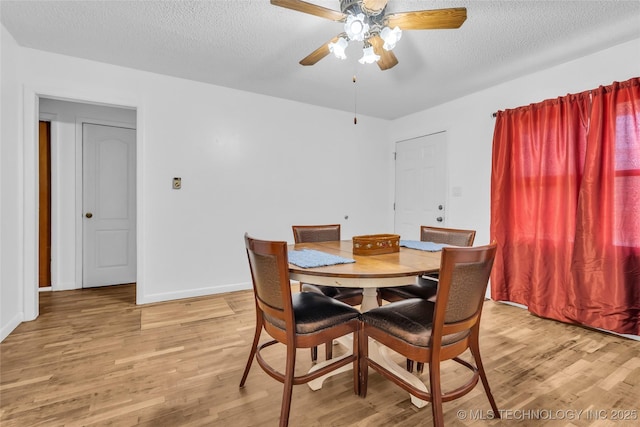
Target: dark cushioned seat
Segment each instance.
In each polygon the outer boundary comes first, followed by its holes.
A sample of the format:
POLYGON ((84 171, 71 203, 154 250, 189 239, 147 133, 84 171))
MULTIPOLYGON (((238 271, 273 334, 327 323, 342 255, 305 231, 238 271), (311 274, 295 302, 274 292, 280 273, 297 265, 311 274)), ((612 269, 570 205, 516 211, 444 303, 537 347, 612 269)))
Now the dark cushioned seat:
POLYGON ((325 295, 347 303, 352 299, 356 300, 356 305, 361 304, 363 291, 362 288, 340 288, 331 286, 327 286, 303 283, 301 285, 301 292, 312 292, 325 295))
MULTIPOLYGON (((434 302, 419 298, 414 298, 400 301, 371 310, 362 314, 362 320, 375 327, 412 345, 424 347, 429 347, 431 340, 433 316, 435 306, 434 302)), ((442 345, 447 345, 461 340, 469 335, 469 331, 467 330, 462 332, 443 336, 442 341, 442 345)))
MULTIPOLYGON (((296 327, 296 333, 301 334, 313 333, 348 321, 351 319, 358 318, 360 314, 358 310, 348 305, 329 297, 311 292, 303 292, 301 293, 292 294, 292 302, 296 327)), ((279 319, 273 318, 269 316, 265 312, 265 318, 270 322, 281 329, 285 328, 284 322, 279 319)))
POLYGON ((383 298, 386 296, 388 300, 397 301, 404 299, 417 298, 429 299, 435 296, 437 292, 437 285, 438 283, 437 278, 434 280, 424 277, 418 277, 418 283, 402 286, 386 288, 382 291, 383 298))

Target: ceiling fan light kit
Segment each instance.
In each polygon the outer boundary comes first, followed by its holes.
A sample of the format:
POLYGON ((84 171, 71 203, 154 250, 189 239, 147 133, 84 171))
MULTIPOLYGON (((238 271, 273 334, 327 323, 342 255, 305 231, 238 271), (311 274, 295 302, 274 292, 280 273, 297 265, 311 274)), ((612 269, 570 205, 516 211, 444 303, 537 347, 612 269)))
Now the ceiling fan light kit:
POLYGON ((361 13, 356 14, 358 15, 348 14, 344 28, 347 36, 349 40, 360 41, 364 41, 365 35, 369 34, 370 26, 366 21, 365 15, 361 13))
POLYGON ((334 54, 335 57, 341 59, 346 59, 346 48, 348 47, 348 43, 347 39, 343 37, 339 37, 336 42, 330 42, 328 45, 329 51, 334 54))
POLYGON ((368 46, 363 49, 363 56, 358 60, 362 64, 368 64, 376 62, 380 59, 380 55, 375 54, 373 47, 374 46, 368 46))
POLYGON ((307 66, 313 65, 330 53, 341 59, 346 59, 346 49, 351 41, 363 42, 363 55, 359 62, 364 64, 376 62, 381 70, 389 69, 397 65, 398 61, 392 51, 402 36, 402 30, 437 29, 448 29, 459 28, 466 19, 466 8, 456 8, 402 12, 390 14, 386 14, 386 7, 389 0, 340 0, 340 12, 300 0, 271 0, 271 4, 339 22, 344 22, 344 32, 323 45, 301 60, 299 64, 307 66))
POLYGON ((383 39, 384 43, 383 48, 388 51, 393 49, 398 41, 401 39, 402 33, 401 29, 397 26, 392 29, 388 27, 384 27, 380 33, 380 37, 383 39))

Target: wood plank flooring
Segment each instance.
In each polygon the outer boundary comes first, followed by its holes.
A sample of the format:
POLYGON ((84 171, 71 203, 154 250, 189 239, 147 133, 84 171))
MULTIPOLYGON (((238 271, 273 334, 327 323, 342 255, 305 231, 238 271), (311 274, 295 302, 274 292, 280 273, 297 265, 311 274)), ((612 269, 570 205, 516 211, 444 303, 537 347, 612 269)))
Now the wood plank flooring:
MULTIPOLYGON (((0 344, 0 427, 64 426, 277 426, 283 386, 266 375, 254 361, 245 389, 238 388, 254 330, 254 305, 251 291, 246 291, 144 306, 135 306, 135 285, 40 294, 40 318, 21 325, 0 344)), ((481 348, 491 387, 504 420, 490 420, 489 405, 480 385, 464 398, 444 404, 446 426, 640 426, 640 342, 536 317, 519 308, 487 301, 482 319, 481 348)), ((313 393, 306 385, 294 386, 290 426, 432 426, 431 408, 416 409, 405 392, 370 370, 368 396, 363 400, 352 393, 351 375, 347 372, 326 381, 322 390, 313 393)), ((463 370, 449 363, 443 366, 445 387, 454 387, 463 370)), ((297 369, 304 372, 311 366, 309 351, 301 351, 297 358, 297 369)), ((283 365, 284 349, 271 347, 269 356, 283 365)))

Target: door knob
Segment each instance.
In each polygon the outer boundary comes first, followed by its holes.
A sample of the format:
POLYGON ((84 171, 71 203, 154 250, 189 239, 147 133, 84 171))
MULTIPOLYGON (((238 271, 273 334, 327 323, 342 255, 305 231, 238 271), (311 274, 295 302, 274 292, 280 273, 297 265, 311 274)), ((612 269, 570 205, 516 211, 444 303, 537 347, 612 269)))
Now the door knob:
POLYGON ((441 222, 443 221, 443 217, 438 217, 436 218, 437 222, 441 222))
POLYGON ((93 214, 90 212, 88 212, 85 214, 86 218, 92 218, 93 214))
POLYGON ((443 205, 438 205, 438 210, 443 210, 444 209, 443 205))

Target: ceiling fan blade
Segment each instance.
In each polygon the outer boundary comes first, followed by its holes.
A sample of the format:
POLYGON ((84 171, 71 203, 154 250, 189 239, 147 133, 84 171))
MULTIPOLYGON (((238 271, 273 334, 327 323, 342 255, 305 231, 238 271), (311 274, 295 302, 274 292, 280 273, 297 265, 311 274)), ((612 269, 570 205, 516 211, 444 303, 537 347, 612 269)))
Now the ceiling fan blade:
POLYGON ((391 68, 398 64, 398 61, 395 55, 392 51, 388 51, 383 48, 384 42, 380 36, 376 35, 376 36, 371 37, 367 40, 373 47, 375 53, 381 57, 377 62, 378 65, 381 70, 386 70, 391 68))
POLYGON ((310 54, 299 62, 301 65, 308 66, 315 64, 329 54, 330 52, 328 45, 330 43, 334 43, 338 41, 339 36, 336 36, 328 42, 324 44, 310 54))
POLYGON ((392 28, 397 26, 404 30, 439 29, 448 29, 459 28, 467 18, 466 8, 450 8, 448 9, 441 9, 403 12, 391 14, 386 17, 388 26, 392 28))
POLYGON ((346 15, 344 13, 331 9, 320 6, 300 0, 271 0, 271 4, 278 6, 313 15, 335 21, 342 21, 346 19, 346 15))

